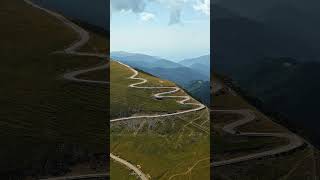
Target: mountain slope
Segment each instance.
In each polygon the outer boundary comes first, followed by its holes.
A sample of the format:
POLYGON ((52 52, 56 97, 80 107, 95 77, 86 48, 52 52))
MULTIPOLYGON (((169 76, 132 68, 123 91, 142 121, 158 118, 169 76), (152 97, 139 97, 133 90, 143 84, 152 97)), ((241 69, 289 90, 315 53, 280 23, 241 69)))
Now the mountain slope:
POLYGON ((189 85, 187 87, 189 93, 190 91, 190 94, 198 99, 205 104, 209 106, 210 106, 211 95, 210 90, 210 82, 208 81, 202 81, 196 80, 198 81, 191 81, 189 85))
POLYGON ((209 55, 205 55, 200 57, 195 58, 187 59, 181 61, 178 63, 186 66, 192 66, 194 64, 198 64, 196 63, 204 65, 210 65, 210 57, 209 55))
POLYGON ((168 60, 155 57, 147 55, 123 52, 112 52, 111 57, 117 60, 127 64, 133 67, 137 68, 161 78, 176 82, 178 84, 184 88, 190 81, 197 80, 208 80, 208 77, 190 68, 174 62, 168 60))
POLYGON ((210 55, 204 55, 206 56, 196 57, 198 58, 187 59, 180 61, 179 64, 181 64, 190 68, 197 72, 198 72, 208 77, 210 76, 210 55))
POLYGON ((312 81, 314 79, 319 79, 320 75, 318 71, 320 67, 320 64, 316 62, 303 62, 303 63, 291 58, 276 58, 274 59, 266 59, 256 66, 254 71, 247 76, 238 81, 240 84, 254 95, 260 98, 264 103, 265 107, 272 111, 280 113, 289 119, 292 125, 305 128, 304 133, 308 134, 309 138, 311 138, 315 144, 319 145, 320 143, 319 139, 320 135, 315 127, 319 125, 317 120, 313 118, 318 116, 318 112, 317 105, 320 100, 318 93, 320 90, 319 84, 312 81))
MULTIPOLYGON (((78 34, 60 20, 20 0, 2 0, 0 4, 0 10, 7 15, 0 20, 1 27, 0 32, 3 36, 0 43, 1 51, 0 56, 2 60, 0 68, 1 89, 0 108, 1 119, 0 138, 1 145, 0 154, 1 162, 0 179, 24 179, 29 177, 34 180, 37 175, 61 175, 70 172, 70 168, 81 160, 85 165, 95 153, 97 162, 99 162, 102 154, 107 151, 105 146, 106 138, 105 118, 108 114, 106 105, 108 96, 107 86, 87 86, 77 83, 73 83, 62 78, 63 73, 94 66, 105 61, 95 57, 84 57, 54 53, 63 50, 79 40, 78 34)), ((97 166, 97 170, 103 169, 102 164, 97 166)), ((107 50, 106 43, 103 48, 107 50)), ((106 42, 104 38, 100 40, 106 42)))
POLYGON ((234 15, 235 16, 224 18, 213 18, 216 16, 213 16, 212 21, 216 24, 216 28, 213 29, 214 32, 212 37, 213 41, 213 46, 215 47, 214 60, 211 64, 216 71, 229 75, 236 78, 241 76, 251 70, 253 68, 247 68, 267 57, 295 57, 302 61, 313 60, 316 56, 316 51, 305 42, 297 38, 289 36, 270 27, 269 27, 263 23, 250 19, 234 15), (237 32, 233 30, 237 28, 237 32))
POLYGON ((214 98, 211 117, 213 122, 216 122, 211 126, 214 130, 211 136, 212 141, 211 146, 215 155, 213 159, 214 168, 213 173, 214 178, 223 180, 236 177, 240 179, 260 179, 264 180, 271 179, 279 179, 284 176, 290 179, 308 178, 312 179, 319 175, 317 171, 318 167, 317 163, 318 159, 318 150, 311 145, 303 144, 304 140, 291 132, 286 128, 272 121, 276 118, 271 113, 270 117, 262 113, 255 107, 249 104, 256 101, 254 98, 249 96, 229 79, 225 77, 220 76, 212 79, 218 79, 221 84, 222 88, 214 93, 213 100, 214 98), (282 149, 286 152, 278 151, 282 149))
MULTIPOLYGON (((133 77, 135 71, 128 66, 111 60, 111 88, 111 112, 113 116, 111 120, 110 135, 110 143, 111 153, 116 155, 138 167, 142 172, 153 179, 168 179, 176 177, 195 179, 209 179, 210 174, 209 147, 209 114, 206 108, 195 111, 188 111, 198 107, 198 105, 187 104, 190 102, 197 104, 196 100, 182 101, 187 94, 181 90, 169 93, 176 84, 169 81, 163 80, 140 71, 133 77), (166 92, 162 98, 156 98, 154 95, 160 92, 166 92), (192 171, 192 175, 183 174, 188 170, 192 171), (190 166, 195 167, 189 170, 190 166), (175 115, 169 115, 175 112, 175 115), (166 87, 165 89, 160 87, 166 87)), ((123 167, 117 166, 116 161, 111 161, 111 170, 110 175, 112 179, 120 177, 126 179, 137 178, 128 171, 124 174, 118 174, 125 172, 123 167)))
POLYGON ((216 27, 213 31, 213 46, 215 47, 214 60, 212 64, 218 65, 221 64, 229 65, 231 67, 239 65, 244 65, 248 62, 257 61, 261 58, 266 57, 295 57, 303 59, 309 59, 316 56, 315 51, 306 43, 298 38, 292 37, 284 33, 277 31, 263 23, 250 19, 237 16, 225 18, 217 18, 213 17, 213 21, 216 25, 216 27), (237 28, 237 31, 233 30, 237 28))
POLYGON ((130 65, 134 65, 134 66, 142 69, 143 68, 155 68, 159 67, 164 68, 175 68, 184 67, 179 64, 165 59, 164 59, 148 55, 135 53, 121 52, 111 52, 111 57, 115 59, 119 59, 121 61, 128 63, 130 63, 130 65))
MULTIPOLYGON (((155 91, 150 90, 149 92, 138 89, 132 88, 128 89, 128 84, 135 81, 129 79, 123 78, 132 76, 132 72, 115 61, 111 61, 110 76, 111 74, 110 80, 112 84, 110 90, 111 98, 111 106, 110 117, 115 118, 121 116, 131 116, 138 113, 153 113, 170 112, 174 112, 178 109, 190 108, 188 107, 190 106, 178 105, 174 99, 165 99, 160 101, 155 98, 150 98, 150 94, 155 91)), ((174 86, 175 84, 171 82, 166 80, 162 80, 147 74, 141 73, 142 78, 146 76, 151 85, 155 84, 161 86, 174 86)))
POLYGON ((204 103, 208 104, 209 101, 208 96, 208 91, 206 91, 206 87, 198 88, 198 89, 197 93, 189 91, 195 88, 191 86, 192 82, 196 82, 198 81, 205 82, 209 81, 210 68, 209 64, 210 62, 209 56, 204 56, 197 58, 184 61, 185 62, 190 61, 190 68, 182 64, 173 62, 168 60, 143 54, 131 53, 120 51, 118 52, 112 52, 111 57, 119 61, 141 70, 145 72, 149 73, 160 78, 172 81, 176 83, 194 95, 199 100, 204 103), (208 65, 202 69, 198 71, 198 69, 206 65, 208 65), (197 61, 202 64, 199 67, 197 63, 197 61))
MULTIPOLYGON (((316 60, 317 54, 313 48, 303 41, 299 40, 299 37, 289 37, 280 32, 276 29, 270 28, 270 24, 260 23, 247 18, 238 18, 226 18, 216 19, 215 37, 216 48, 214 67, 215 71, 233 78, 241 87, 247 90, 255 96, 260 98, 270 110, 279 113, 288 118, 292 124, 305 127, 309 130, 309 137, 317 140, 319 135, 314 128, 318 123, 312 120, 318 115, 315 106, 319 99, 317 92, 318 88, 316 83, 304 83, 320 76, 316 69, 320 66, 311 60, 316 60), (236 32, 231 30, 237 28, 236 32)), ((291 7, 283 4, 274 9, 277 11, 270 11, 266 17, 270 17, 270 22, 274 22, 283 18, 286 23, 290 23, 298 25, 295 18, 288 21, 284 19, 289 19, 295 17, 290 15, 296 13, 297 18, 303 18, 300 14, 299 7, 291 7), (289 12, 284 9, 291 9, 289 12)), ((319 145, 319 140, 314 142, 319 145)), ((280 21, 276 23, 282 24, 280 21)))
POLYGON ((289 35, 294 39, 298 39, 309 46, 309 48, 313 48, 318 58, 320 56, 319 51, 318 44, 320 37, 319 31, 320 27, 317 22, 319 22, 320 18, 320 14, 318 10, 320 7, 319 1, 313 0, 309 0, 307 4, 298 0, 274 0, 262 2, 251 0, 245 0, 240 2, 235 0, 226 0, 224 1, 220 1, 216 3, 217 6, 221 6, 229 11, 238 14, 243 17, 256 21, 263 23, 269 28, 271 28, 278 32, 289 35))

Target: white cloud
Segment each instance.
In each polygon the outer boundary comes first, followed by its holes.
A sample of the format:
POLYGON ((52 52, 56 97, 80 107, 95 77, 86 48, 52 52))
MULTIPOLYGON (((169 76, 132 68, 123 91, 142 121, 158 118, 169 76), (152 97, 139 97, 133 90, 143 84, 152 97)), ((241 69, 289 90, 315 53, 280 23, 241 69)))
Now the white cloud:
POLYGON ((140 19, 143 21, 147 21, 145 22, 150 21, 154 19, 155 19, 155 15, 151 13, 147 12, 143 12, 141 13, 140 14, 140 19))
POLYGON ((154 15, 151 13, 148 14, 144 13, 146 8, 147 4, 151 2, 159 3, 161 4, 169 10, 170 14, 169 25, 180 24, 181 22, 181 18, 182 12, 185 7, 187 3, 192 3, 196 1, 196 3, 193 7, 195 10, 200 11, 208 15, 210 14, 210 0, 111 0, 111 7, 112 11, 123 12, 132 12, 137 14, 140 15, 140 19, 144 21, 149 21, 153 19, 154 19, 154 15))
POLYGON ((210 15, 210 0, 198 0, 197 5, 196 3, 193 7, 194 9, 203 13, 207 15, 210 15))

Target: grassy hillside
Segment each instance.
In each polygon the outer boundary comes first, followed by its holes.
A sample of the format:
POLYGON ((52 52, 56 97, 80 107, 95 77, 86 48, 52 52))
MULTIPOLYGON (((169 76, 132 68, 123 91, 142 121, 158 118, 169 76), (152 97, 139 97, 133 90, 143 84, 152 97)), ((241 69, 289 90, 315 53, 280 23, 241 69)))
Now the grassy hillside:
POLYGON ((239 84, 256 97, 259 97, 263 102, 263 108, 267 111, 276 112, 286 118, 286 123, 295 128, 296 131, 309 138, 315 145, 320 145, 319 139, 320 135, 317 128, 319 124, 316 117, 318 116, 318 110, 317 105, 320 99, 318 93, 320 89, 320 85, 312 80, 320 77, 319 71, 320 63, 316 62, 306 62, 302 63, 295 59, 289 58, 267 58, 263 61, 252 66, 254 71, 245 75, 241 78, 239 78, 239 84))
POLYGON ((136 180, 137 178, 133 175, 131 174, 134 172, 132 172, 126 168, 119 164, 115 162, 112 162, 111 160, 110 165, 110 177, 112 177, 112 179, 121 180, 136 180))
POLYGON ((285 0, 280 3, 270 3, 269 1, 263 2, 272 6, 268 7, 250 0, 240 4, 235 1, 229 1, 231 3, 221 2, 215 7, 213 18, 216 26, 213 39, 217 46, 215 49, 214 65, 215 71, 232 77, 240 86, 252 95, 259 98, 263 103, 263 109, 279 116, 287 125, 295 128, 300 134, 304 134, 315 144, 320 145, 317 119, 318 113, 318 103, 320 99, 318 92, 320 88, 319 84, 312 80, 319 79, 320 75, 318 71, 320 67, 319 59, 318 40, 320 36, 316 26, 318 16, 309 12, 308 9, 314 12, 313 8, 309 8, 319 4, 315 1, 306 3, 309 5, 302 5, 301 3, 285 0), (229 13, 233 10, 237 11, 236 5, 242 13, 254 12, 263 21, 259 21, 252 15, 246 15, 248 18, 240 17, 235 12, 229 13), (264 9, 263 13, 257 9, 264 9), (243 4, 251 4, 249 7, 243 4), (237 28, 237 32, 232 30, 237 28), (224 8, 219 7, 221 4, 224 8))
POLYGON ((53 17, 31 7, 20 0, 2 0, 0 4, 0 12, 2 18, 0 22, 2 38, 0 45, 0 57, 1 61, 0 72, 1 89, 0 106, 0 146, 5 148, 0 148, 0 173, 2 178, 7 179, 10 173, 16 176, 47 174, 61 174, 72 164, 80 160, 84 161, 94 154, 105 153, 107 105, 107 86, 95 86, 70 82, 61 78, 63 73, 96 65, 104 60, 95 58, 75 57, 66 55, 52 54, 52 52, 62 50, 77 39, 77 34, 53 17))
MULTIPOLYGON (((189 113, 182 115, 157 118, 144 118, 113 123, 111 124, 110 133, 110 142, 111 152, 130 162, 135 165, 140 165, 143 172, 151 176, 152 179, 185 179, 189 177, 191 179, 209 179, 210 174, 209 163, 210 152, 209 147, 209 113, 207 109, 197 112, 189 113)), ((134 114, 164 114, 170 112, 174 112, 192 108, 177 104, 174 99, 154 100, 151 95, 159 91, 157 90, 148 90, 129 88, 128 85, 139 81, 127 79, 134 73, 126 67, 115 62, 111 62, 111 113, 114 118, 130 116, 134 114), (140 108, 138 112, 133 110, 139 105, 140 108)), ((140 72, 138 76, 149 80, 151 82, 143 85, 145 86, 175 86, 172 82, 162 80, 140 72)), ((134 175, 121 175, 120 172, 127 170, 121 166, 117 166, 115 162, 111 162, 111 180, 115 177, 125 179, 134 178, 134 175)), ((184 92, 179 92, 178 95, 184 95, 184 92)))
MULTIPOLYGON (((315 177, 318 172, 316 170, 318 167, 314 164, 317 160, 317 155, 314 153, 318 151, 311 146, 304 145, 297 149, 275 156, 257 159, 214 168, 213 174, 215 179, 221 180, 228 179, 246 179, 250 180, 261 179, 298 179, 304 177, 303 179, 311 179, 315 177)), ((288 143, 289 142, 285 139, 270 137, 241 137, 234 135, 226 134, 221 128, 228 124, 236 121, 244 117, 237 114, 222 112, 213 112, 211 116, 213 124, 212 127, 214 131, 211 135, 212 140, 211 145, 212 151, 216 154, 213 159, 215 161, 237 157, 273 149, 288 143)), ((214 95, 213 100, 213 109, 248 109, 254 112, 256 117, 255 120, 237 128, 237 130, 242 132, 281 133, 285 133, 289 132, 286 128, 276 123, 270 118, 261 113, 258 109, 251 105, 235 91, 228 89, 226 84, 223 84, 224 89, 214 95)), ((214 77, 213 79, 218 79, 222 82, 220 77, 214 77)))
POLYGON ((165 79, 173 82, 180 86, 192 94, 196 99, 201 100, 202 103, 209 105, 209 90, 207 81, 209 81, 209 68, 210 70, 209 56, 203 56, 198 58, 192 59, 187 59, 181 62, 181 64, 170 61, 171 60, 162 59, 158 57, 141 54, 130 53, 122 51, 116 52, 111 52, 111 57, 121 62, 143 71, 151 74, 162 79, 165 79), (193 82, 206 82, 202 84, 193 82))
POLYGON ((109 53, 110 34, 109 31, 105 30, 102 28, 89 24, 79 21, 73 20, 73 22, 74 22, 85 29, 90 33, 90 38, 87 44, 86 44, 82 47, 81 47, 79 51, 84 52, 91 52, 105 54, 109 53))
MULTIPOLYGON (((160 101, 152 97, 152 93, 163 91, 164 90, 146 90, 142 89, 128 88, 128 85, 140 81, 127 79, 134 73, 132 71, 120 64, 114 61, 111 61, 110 72, 110 77, 111 85, 110 92, 111 98, 111 105, 112 105, 110 114, 111 118, 121 117, 125 117, 130 116, 134 114, 152 114, 164 112, 175 112, 179 110, 185 109, 189 109, 191 107, 187 105, 181 105, 177 104, 175 99, 164 99, 160 101)), ((166 80, 161 80, 152 76, 148 75, 144 73, 140 73, 139 76, 148 80, 147 86, 175 86, 173 83, 166 80)))

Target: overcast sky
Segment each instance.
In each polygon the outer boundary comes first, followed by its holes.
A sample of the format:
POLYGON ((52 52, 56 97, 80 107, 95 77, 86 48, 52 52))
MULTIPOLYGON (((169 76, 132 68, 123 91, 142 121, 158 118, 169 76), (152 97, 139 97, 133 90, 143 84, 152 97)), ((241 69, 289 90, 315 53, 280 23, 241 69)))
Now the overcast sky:
POLYGON ((210 50, 210 11, 209 7, 210 0, 111 0, 111 22, 110 26, 111 40, 111 51, 123 51, 148 54, 165 58, 176 61, 188 58, 209 54, 210 50))

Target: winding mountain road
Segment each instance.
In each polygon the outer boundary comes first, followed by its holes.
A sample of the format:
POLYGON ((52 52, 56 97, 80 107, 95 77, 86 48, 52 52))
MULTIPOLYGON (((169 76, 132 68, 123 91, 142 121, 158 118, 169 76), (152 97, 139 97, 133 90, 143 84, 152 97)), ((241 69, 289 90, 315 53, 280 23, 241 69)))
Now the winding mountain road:
POLYGON ((24 2, 35 8, 39 9, 58 19, 68 27, 72 29, 78 34, 80 39, 74 42, 67 48, 63 51, 64 53, 72 55, 87 56, 97 57, 101 58, 105 58, 109 57, 105 54, 101 54, 84 52, 77 52, 77 50, 86 44, 90 39, 90 34, 85 30, 62 15, 42 7, 36 4, 29 0, 24 0, 24 2))
MULTIPOLYGON (((213 162, 213 166, 221 166, 251 160, 283 153, 294 149, 304 144, 304 141, 299 137, 291 133, 263 133, 253 132, 247 133, 241 132, 237 133, 235 129, 238 127, 251 122, 255 120, 255 116, 250 110, 211 110, 214 112, 227 112, 242 115, 244 118, 229 124, 223 127, 223 131, 224 131, 230 134, 241 136, 248 136, 271 137, 285 138, 289 140, 289 144, 267 151, 256 153, 227 160, 213 162)), ((147 83, 147 80, 142 78, 137 77, 138 73, 136 70, 122 63, 118 62, 130 69, 134 74, 128 78, 134 80, 138 80, 141 82, 134 83, 129 85, 130 88, 145 89, 167 89, 168 91, 155 94, 154 97, 159 98, 176 98, 179 104, 193 105, 195 108, 183 111, 173 113, 137 116, 126 117, 114 119, 111 120, 111 124, 113 122, 142 118, 149 118, 164 117, 184 114, 201 110, 205 108, 205 106, 199 103, 186 102, 192 99, 188 96, 171 96, 168 94, 173 94, 181 90, 179 87, 160 87, 138 86, 147 83)), ((72 55, 102 58, 109 58, 106 54, 91 53, 83 52, 77 52, 77 50, 88 42, 90 38, 89 33, 71 21, 59 14, 44 8, 35 4, 29 0, 25 0, 23 1, 35 8, 39 9, 57 18, 67 26, 71 28, 79 35, 80 39, 74 42, 62 52, 58 52, 72 55)), ((63 75, 64 79, 76 82, 98 84, 110 84, 106 81, 101 81, 87 80, 76 77, 79 75, 93 71, 105 69, 109 68, 109 64, 103 64, 96 67, 70 72, 63 75)), ((110 157, 115 161, 126 166, 128 168, 132 170, 143 180, 148 180, 147 176, 139 169, 127 161, 110 153, 110 157)), ((58 177, 61 179, 79 179, 99 177, 108 177, 108 174, 93 174, 91 175, 86 175, 67 177, 58 177)), ((53 180, 58 178, 50 178, 47 180, 53 180)))
POLYGON ((77 78, 79 75, 94 71, 106 69, 109 67, 109 63, 107 64, 99 65, 99 66, 87 69, 74 71, 72 72, 67 73, 63 75, 63 78, 67 80, 76 82, 85 83, 102 84, 109 84, 109 82, 105 81, 88 80, 86 79, 77 78))
POLYGON ((126 166, 130 169, 134 171, 138 176, 141 180, 148 180, 147 174, 146 176, 139 168, 138 168, 125 160, 118 157, 110 153, 110 156, 111 158, 119 163, 120 163, 126 166))
POLYGON ((167 89, 169 90, 164 92, 158 93, 153 95, 154 97, 159 99, 166 98, 173 98, 180 99, 182 100, 177 100, 177 103, 184 105, 190 105, 197 106, 195 108, 183 111, 175 112, 176 113, 159 114, 149 115, 135 116, 125 117, 114 119, 111 120, 111 122, 123 121, 132 119, 147 118, 151 118, 166 117, 171 116, 184 114, 201 110, 205 108, 206 108, 206 106, 200 103, 196 103, 186 102, 191 100, 191 96, 170 96, 167 94, 173 94, 179 92, 181 89, 175 86, 173 87, 158 87, 142 86, 138 86, 149 82, 145 79, 137 77, 138 75, 138 71, 134 69, 127 65, 120 62, 116 62, 126 67, 133 72, 133 75, 128 78, 134 80, 138 80, 141 82, 134 83, 129 85, 130 88, 145 89, 167 89))
MULTIPOLYGON (((78 34, 79 38, 78 40, 72 43, 69 47, 62 51, 53 53, 63 53, 76 56, 95 57, 105 59, 109 57, 105 54, 92 53, 82 52, 77 52, 77 50, 83 46, 89 41, 90 37, 89 33, 85 30, 63 16, 59 14, 44 8, 36 4, 29 0, 24 0, 24 2, 37 9, 39 9, 53 16, 59 20, 63 23, 68 27, 71 28, 78 34)), ((79 70, 67 73, 63 75, 64 79, 76 82, 88 83, 99 84, 109 84, 109 82, 104 81, 100 81, 88 80, 77 78, 78 75, 90 72, 99 70, 106 69, 109 67, 109 63, 103 63, 105 64, 101 64, 96 67, 90 68, 83 70, 79 70)), ((66 176, 58 177, 43 179, 44 180, 70 180, 85 179, 102 178, 106 178, 110 177, 108 173, 100 173, 98 174, 91 174, 72 176, 66 176)))
MULTIPOLYGON (((149 118, 164 117, 184 114, 201 110, 207 107, 202 104, 198 103, 186 102, 191 100, 191 96, 169 96, 169 94, 173 94, 181 90, 180 88, 176 87, 160 87, 138 86, 149 82, 145 79, 137 77, 139 72, 129 66, 119 62, 117 62, 130 69, 134 74, 128 78, 135 80, 140 80, 140 82, 131 84, 129 86, 130 88, 145 89, 168 89, 168 91, 163 92, 155 94, 154 97, 159 98, 176 98, 182 100, 177 100, 177 103, 181 104, 197 106, 195 108, 183 111, 173 113, 138 116, 124 117, 122 118, 112 119, 111 122, 121 121, 133 119, 144 118, 149 118)), ((89 33, 85 30, 63 16, 33 3, 32 1, 28 0, 23 0, 28 4, 33 7, 41 10, 57 18, 67 26, 73 29, 78 34, 80 39, 76 41, 63 51, 57 53, 63 53, 71 55, 80 56, 94 57, 101 58, 108 58, 108 56, 104 54, 100 54, 83 52, 77 52, 77 50, 83 46, 89 41, 90 37, 89 33)), ((109 84, 109 82, 105 81, 86 80, 86 79, 77 78, 79 75, 94 71, 105 69, 109 67, 109 63, 103 64, 96 67, 65 73, 63 76, 64 79, 71 81, 83 83, 100 84, 109 84)), ((148 177, 138 168, 132 164, 125 160, 111 153, 110 152, 110 157, 115 161, 123 165, 132 170, 138 175, 140 179, 144 180, 148 180, 148 177)), ((46 180, 65 179, 79 179, 92 178, 96 176, 97 178, 106 177, 109 175, 107 174, 94 174, 92 175, 69 176, 54 178, 49 178, 46 180)))
POLYGON ((237 121, 231 123, 224 126, 222 129, 225 132, 233 135, 251 137, 271 137, 282 138, 287 139, 289 143, 286 145, 274 148, 274 149, 257 153, 255 153, 239 157, 226 160, 218 161, 212 163, 212 165, 216 167, 221 166, 233 164, 250 160, 262 158, 264 157, 276 155, 288 152, 301 146, 305 143, 303 139, 294 134, 289 132, 287 133, 272 133, 250 132, 242 132, 236 131, 236 128, 251 122, 255 120, 256 118, 255 114, 250 110, 246 109, 241 109, 243 110, 211 110, 211 112, 220 112, 224 113, 237 114, 241 115, 242 118, 237 121))
MULTIPOLYGON (((167 94, 172 94, 176 93, 181 90, 180 88, 173 86, 175 87, 158 87, 144 86, 140 86, 148 82, 146 79, 138 77, 138 71, 134 69, 127 65, 120 62, 116 62, 126 67, 133 72, 133 75, 128 78, 134 80, 139 80, 140 82, 133 83, 128 86, 128 87, 132 88, 143 89, 167 89, 168 91, 163 92, 152 95, 156 98, 174 98, 179 99, 181 100, 177 100, 177 103, 185 105, 191 105, 195 106, 195 108, 178 112, 173 113, 161 114, 148 115, 136 116, 125 117, 109 120, 112 122, 110 123, 121 121, 136 119, 145 118, 158 118, 172 116, 184 114, 198 111, 206 108, 206 106, 200 103, 198 103, 186 102, 191 100, 191 96, 171 96, 167 94)), ((126 166, 130 169, 134 171, 142 180, 148 180, 147 175, 146 175, 139 169, 130 163, 118 157, 111 153, 110 152, 110 157, 114 160, 126 166)))
MULTIPOLYGON (((63 53, 71 55, 79 56, 92 57, 103 58, 105 59, 109 57, 105 54, 94 53, 82 52, 77 52, 78 48, 79 49, 87 43, 90 39, 90 34, 85 30, 62 15, 55 12, 51 11, 36 4, 29 0, 24 0, 24 2, 35 8, 39 9, 53 16, 59 20, 68 27, 74 30, 78 35, 79 39, 74 42, 68 47, 65 50, 56 52, 54 53, 63 53)), ((99 65, 96 67, 89 68, 87 69, 74 71, 63 75, 64 79, 66 79, 72 81, 86 83, 108 84, 110 82, 100 81, 86 80, 78 78, 75 77, 79 75, 90 72, 105 69, 107 69, 109 66, 108 62, 103 64, 99 65)))

